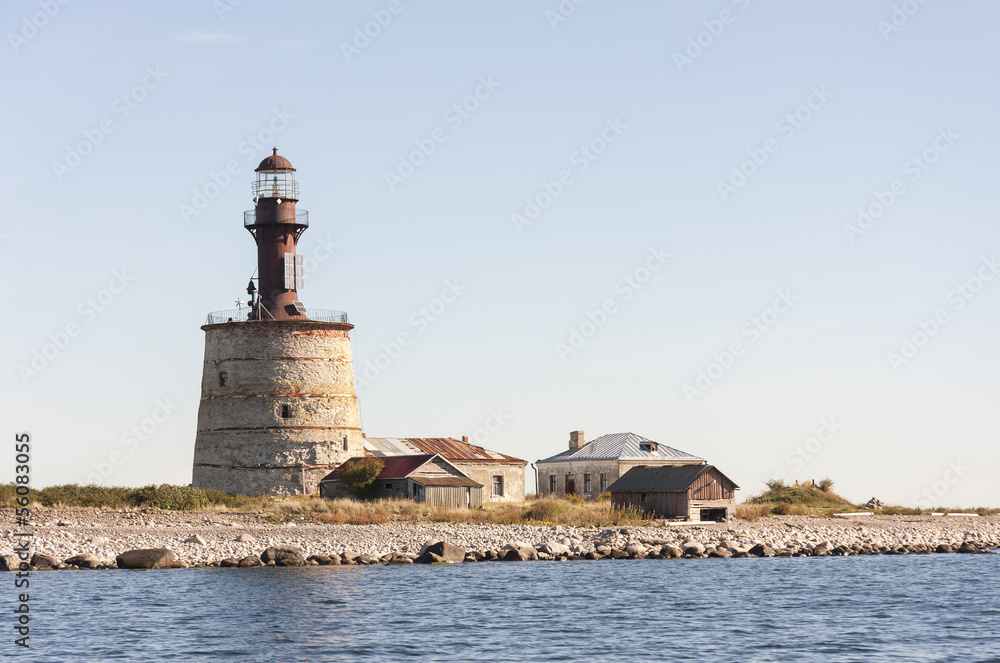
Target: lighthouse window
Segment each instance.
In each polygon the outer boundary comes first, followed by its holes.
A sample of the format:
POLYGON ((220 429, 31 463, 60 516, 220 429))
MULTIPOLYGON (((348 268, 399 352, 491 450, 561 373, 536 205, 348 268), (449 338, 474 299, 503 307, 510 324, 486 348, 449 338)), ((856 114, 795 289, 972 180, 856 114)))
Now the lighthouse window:
POLYGON ((219 373, 219 386, 224 388, 227 384, 228 378, 228 374, 225 370, 219 373))
POLYGON ((292 411, 292 406, 288 404, 282 404, 281 407, 281 418, 290 418, 293 416, 292 411))

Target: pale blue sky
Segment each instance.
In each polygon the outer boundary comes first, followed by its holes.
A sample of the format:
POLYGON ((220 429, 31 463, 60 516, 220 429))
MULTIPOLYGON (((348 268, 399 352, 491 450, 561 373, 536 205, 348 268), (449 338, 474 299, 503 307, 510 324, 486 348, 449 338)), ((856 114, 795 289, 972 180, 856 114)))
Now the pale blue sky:
MULTIPOLYGON (((849 499, 919 504, 997 505, 1000 279, 976 283, 982 261, 1000 253, 996 216, 998 59, 995 3, 897 3, 913 12, 892 32, 894 2, 586 2, 552 28, 559 2, 402 2, 386 26, 348 58, 342 48, 392 3, 241 3, 219 16, 228 0, 166 3, 70 2, 46 19, 38 2, 12 0, 2 8, 5 164, 0 249, 8 295, 2 375, 5 436, 27 430, 35 439, 34 482, 39 486, 87 479, 117 456, 105 484, 189 483, 196 424, 206 312, 233 307, 254 268, 255 250, 240 215, 251 206, 252 170, 273 144, 298 168, 302 207, 312 214, 299 251, 315 260, 301 298, 310 307, 346 310, 352 319, 356 370, 379 360, 383 345, 407 331, 413 342, 358 388, 366 434, 385 436, 473 436, 499 408, 505 421, 484 445, 533 461, 565 449, 571 429, 595 436, 629 430, 710 459, 751 494, 779 472, 791 479, 832 477, 849 499), (571 180, 538 218, 518 231, 511 219, 565 170, 571 180), (403 181, 390 188, 385 175, 438 128, 444 139, 403 181), (897 193, 875 224, 849 241, 844 228, 896 181, 897 193), (614 313, 571 355, 557 349, 608 299, 614 313), (632 296, 618 283, 660 249, 670 254, 632 296), (70 323, 79 331, 34 375, 30 363, 70 323), (417 320, 455 278, 463 290, 431 323, 417 320), (719 192, 751 150, 762 163, 735 192, 719 192), (903 365, 889 359, 914 333, 923 346, 903 365), (941 308, 948 319, 925 345, 917 332, 941 308), (722 374, 710 365, 736 341, 743 351, 722 374), (703 394, 690 396, 701 369, 719 376, 703 394), (797 299, 782 313, 767 313, 781 289, 797 299), (229 164, 235 175, 217 191, 211 177, 229 164), (707 45, 678 67, 690 39, 707 45), (153 413, 145 440, 127 437, 153 413), (754 340, 753 317, 774 323, 754 340), (449 109, 465 101, 470 109, 460 123, 449 109), (129 282, 104 293, 117 269, 129 282), (837 432, 809 443, 826 420, 837 432), (600 154, 589 160, 577 151, 592 141, 600 154), (969 298, 953 290, 971 279, 969 298), (185 220, 184 205, 205 207, 185 220)), ((0 453, 0 469, 10 476, 13 455, 0 453)))

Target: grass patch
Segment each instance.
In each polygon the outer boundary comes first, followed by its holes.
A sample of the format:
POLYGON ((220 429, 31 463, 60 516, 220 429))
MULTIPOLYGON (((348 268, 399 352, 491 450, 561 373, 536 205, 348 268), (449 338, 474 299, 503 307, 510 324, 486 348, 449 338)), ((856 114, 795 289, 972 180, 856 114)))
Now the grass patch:
MULTIPOLYGON (((51 508, 91 508, 104 509, 151 508, 180 511, 221 510, 219 508, 244 511, 260 510, 272 499, 264 496, 233 496, 223 492, 168 484, 152 485, 137 488, 66 484, 31 491, 30 498, 34 503, 51 508)), ((16 497, 14 484, 0 484, 0 506, 13 509, 16 497)))
POLYGON ((835 512, 857 511, 859 507, 832 491, 833 481, 826 479, 820 483, 822 487, 812 485, 802 485, 788 486, 779 481, 771 481, 764 492, 750 498, 743 504, 737 506, 736 516, 754 520, 765 515, 829 515, 835 512))

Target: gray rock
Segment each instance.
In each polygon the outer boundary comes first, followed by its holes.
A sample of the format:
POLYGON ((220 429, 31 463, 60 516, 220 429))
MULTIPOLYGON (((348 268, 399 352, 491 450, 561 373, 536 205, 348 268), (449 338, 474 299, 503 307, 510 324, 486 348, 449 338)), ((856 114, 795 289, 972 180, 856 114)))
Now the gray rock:
POLYGON ((20 560, 17 555, 0 555, 0 571, 20 571, 20 560))
POLYGON ((548 541, 538 548, 538 552, 550 555, 564 555, 570 552, 569 546, 553 541, 548 541))
POLYGON ((526 549, 520 548, 511 548, 511 549, 504 551, 501 557, 502 561, 529 561, 531 558, 526 549))
POLYGON ((637 543, 630 543, 624 548, 624 552, 626 552, 630 558, 644 558, 646 555, 646 547, 637 543))
POLYGON ((750 549, 748 553, 757 557, 774 557, 776 553, 773 549, 768 546, 764 544, 757 544, 750 549))
POLYGON ((93 546, 98 547, 102 547, 107 546, 109 542, 107 538, 101 537, 92 537, 89 541, 93 546))
POLYGON ((202 546, 207 545, 207 541, 203 537, 198 534, 195 534, 185 539, 184 539, 183 543, 200 545, 202 546))
POLYGON ((669 544, 662 547, 660 553, 661 557, 668 558, 679 558, 683 556, 684 552, 681 548, 675 545, 669 544))
POLYGON ((55 557, 36 552, 32 557, 30 564, 35 567, 40 568, 54 568, 60 564, 60 560, 55 557))
POLYGON ((325 555, 312 555, 306 560, 310 562, 315 561, 319 565, 330 565, 331 561, 332 561, 330 557, 325 555))
POLYGON ((116 561, 118 568, 127 569, 146 569, 171 568, 176 559, 175 553, 165 548, 157 548, 155 549, 144 549, 128 551, 117 556, 116 561))
POLYGON ((376 555, 368 554, 363 554, 359 559, 360 563, 367 565, 381 564, 381 557, 376 555))
POLYGON ((287 547, 272 547, 265 550, 260 557, 266 565, 273 561, 275 566, 304 566, 306 562, 301 553, 297 548, 287 547))
POLYGON ((341 556, 343 562, 354 563, 360 558, 361 554, 351 550, 346 550, 341 556))
POLYGON ((696 542, 686 542, 684 545, 683 550, 685 554, 696 555, 700 556, 700 555, 704 554, 706 549, 704 545, 696 542))
POLYGON ((82 568, 89 568, 93 569, 98 567, 101 563, 101 559, 92 554, 84 553, 69 558, 63 561, 65 564, 75 566, 82 568))
POLYGON ((239 560, 232 558, 226 558, 220 561, 220 567, 239 567, 239 560))
POLYGON ((238 566, 242 568, 251 567, 255 567, 262 566, 263 564, 262 560, 255 555, 248 555, 239 561, 238 566))
POLYGON ((448 562, 455 563, 462 563, 465 559, 466 553, 466 549, 458 547, 443 541, 440 541, 426 547, 425 553, 432 553, 439 556, 448 562))
POLYGON ((236 538, 236 542, 243 543, 253 542, 257 539, 251 535, 247 533, 242 533, 236 538))
POLYGON ((950 545, 942 543, 936 547, 935 552, 940 553, 952 553, 952 548, 950 545))

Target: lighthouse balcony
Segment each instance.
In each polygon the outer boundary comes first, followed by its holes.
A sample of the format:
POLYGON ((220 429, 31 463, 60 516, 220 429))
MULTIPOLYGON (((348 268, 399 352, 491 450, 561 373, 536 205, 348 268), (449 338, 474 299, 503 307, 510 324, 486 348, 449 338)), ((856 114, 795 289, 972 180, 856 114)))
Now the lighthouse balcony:
MULTIPOLYGON (((259 322, 251 318, 251 314, 255 309, 247 306, 235 309, 216 311, 209 313, 206 320, 206 325, 242 322, 259 322)), ((329 323, 350 324, 347 314, 341 311, 318 309, 307 308, 304 322, 322 322, 329 323)), ((265 320, 270 319, 266 310, 262 313, 265 320)))
MULTIPOLYGON (((258 209, 248 210, 244 211, 244 227, 249 228, 258 225, 277 223, 282 224, 293 224, 302 227, 303 230, 309 226, 309 212, 306 210, 294 210, 294 217, 291 213, 286 214, 279 206, 276 218, 272 217, 268 209, 259 214, 258 209)), ((294 208, 288 207, 290 213, 294 208)))

